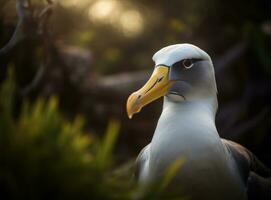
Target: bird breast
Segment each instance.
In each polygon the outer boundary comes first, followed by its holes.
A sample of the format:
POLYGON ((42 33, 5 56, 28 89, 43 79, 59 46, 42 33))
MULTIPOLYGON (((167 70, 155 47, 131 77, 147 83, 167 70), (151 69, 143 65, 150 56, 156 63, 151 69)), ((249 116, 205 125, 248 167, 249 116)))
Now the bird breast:
POLYGON ((174 179, 186 194, 201 195, 192 199, 204 199, 204 194, 207 198, 205 199, 245 199, 245 188, 242 184, 238 174, 235 174, 234 165, 230 160, 229 156, 221 142, 215 126, 213 112, 208 111, 208 106, 198 105, 191 105, 189 104, 180 106, 176 103, 165 107, 158 122, 150 147, 149 154, 149 178, 154 179, 160 176, 170 164, 179 158, 183 158, 184 162, 174 179), (221 193, 225 196, 222 198, 221 193))

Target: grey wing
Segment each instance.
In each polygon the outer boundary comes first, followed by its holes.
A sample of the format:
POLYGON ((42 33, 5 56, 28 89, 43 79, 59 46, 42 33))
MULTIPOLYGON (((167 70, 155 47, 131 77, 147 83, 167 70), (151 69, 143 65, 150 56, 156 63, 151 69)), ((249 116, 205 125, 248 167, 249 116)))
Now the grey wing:
POLYGON ((149 152, 150 144, 149 144, 143 148, 139 154, 136 160, 135 167, 135 176, 136 180, 142 179, 141 178, 146 172, 146 165, 149 159, 149 152))
POLYGON ((242 177, 244 182, 247 186, 248 199, 251 200, 257 199, 258 200, 270 200, 271 198, 271 170, 264 165, 261 161, 259 161, 257 157, 247 149, 239 144, 235 143, 235 142, 223 139, 221 139, 222 142, 228 150, 237 164, 239 172, 240 173, 242 177))

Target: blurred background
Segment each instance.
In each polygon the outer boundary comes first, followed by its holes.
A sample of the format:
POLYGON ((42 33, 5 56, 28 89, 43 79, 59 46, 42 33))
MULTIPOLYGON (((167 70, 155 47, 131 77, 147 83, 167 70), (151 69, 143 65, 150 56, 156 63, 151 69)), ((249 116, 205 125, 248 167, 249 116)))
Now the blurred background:
MULTIPOLYGON (((271 0, 192 0, 188 1, 180 0, 165 1, 161 0, 54 0, 0 0, 0 67, 1 95, 0 148, 1 154, 0 185, 10 199, 20 197, 37 199, 41 196, 62 198, 64 189, 69 188, 71 194, 101 199, 105 188, 116 189, 106 180, 98 189, 92 185, 105 174, 103 169, 108 171, 135 158, 141 149, 150 142, 161 111, 162 99, 146 107, 130 121, 127 117, 125 107, 127 97, 147 80, 153 69, 152 55, 162 47, 178 43, 193 43, 208 52, 214 63, 218 88, 219 108, 216 121, 218 130, 222 137, 241 143, 259 157, 267 166, 271 167, 271 8, 271 0), (67 186, 68 179, 75 184, 67 186), (92 182, 84 179, 89 176, 92 182), (54 182, 53 188, 50 181, 54 182)), ((113 197, 109 195, 104 199, 113 197)))

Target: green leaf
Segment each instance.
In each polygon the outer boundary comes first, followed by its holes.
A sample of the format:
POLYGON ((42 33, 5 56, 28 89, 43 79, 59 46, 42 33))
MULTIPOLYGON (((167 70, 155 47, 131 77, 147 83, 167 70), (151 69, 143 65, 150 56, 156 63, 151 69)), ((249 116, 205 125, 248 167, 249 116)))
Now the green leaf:
POLYGON ((160 189, 163 190, 168 186, 173 179, 176 174, 181 167, 181 166, 184 162, 184 161, 183 157, 179 157, 168 166, 164 173, 164 175, 161 181, 160 185, 160 189))
POLYGON ((119 122, 115 120, 111 120, 109 123, 105 136, 101 143, 101 144, 97 153, 97 164, 98 168, 103 169, 107 168, 110 164, 111 163, 112 151, 117 138, 119 132, 120 126, 119 122))

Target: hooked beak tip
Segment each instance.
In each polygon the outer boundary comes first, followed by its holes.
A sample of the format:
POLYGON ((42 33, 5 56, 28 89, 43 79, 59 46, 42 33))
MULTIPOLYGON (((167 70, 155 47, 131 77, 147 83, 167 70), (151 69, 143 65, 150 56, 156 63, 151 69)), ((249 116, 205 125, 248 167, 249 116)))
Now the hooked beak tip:
POLYGON ((133 93, 128 99, 127 104, 127 114, 129 119, 132 119, 133 115, 136 113, 140 112, 141 109, 139 99, 140 99, 140 95, 137 95, 137 93, 133 93))
POLYGON ((135 95, 134 93, 130 95, 127 101, 127 114, 129 119, 132 119, 134 113, 134 109, 135 99, 134 97, 135 95))
POLYGON ((153 101, 165 95, 168 90, 170 83, 168 79, 168 75, 169 71, 168 67, 163 66, 159 66, 155 68, 155 69, 149 80, 147 82, 143 87, 129 96, 127 102, 127 114, 130 120, 132 118, 134 114, 140 112, 141 108, 153 101))

